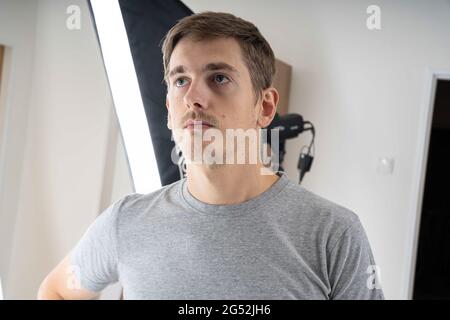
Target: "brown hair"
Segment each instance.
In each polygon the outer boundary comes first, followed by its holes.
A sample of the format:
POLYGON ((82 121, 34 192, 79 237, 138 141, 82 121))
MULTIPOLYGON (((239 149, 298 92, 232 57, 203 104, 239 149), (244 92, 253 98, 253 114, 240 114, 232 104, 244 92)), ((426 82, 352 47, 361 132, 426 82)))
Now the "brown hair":
POLYGON ((164 80, 168 86, 168 70, 171 55, 176 45, 182 38, 187 36, 196 41, 207 40, 212 38, 229 37, 236 39, 240 46, 244 62, 248 68, 253 87, 257 101, 260 97, 261 91, 271 86, 275 72, 275 59, 274 54, 269 44, 261 34, 255 25, 245 20, 228 13, 206 11, 201 13, 191 15, 183 18, 177 22, 177 24, 170 29, 164 38, 162 47, 164 70, 164 80))

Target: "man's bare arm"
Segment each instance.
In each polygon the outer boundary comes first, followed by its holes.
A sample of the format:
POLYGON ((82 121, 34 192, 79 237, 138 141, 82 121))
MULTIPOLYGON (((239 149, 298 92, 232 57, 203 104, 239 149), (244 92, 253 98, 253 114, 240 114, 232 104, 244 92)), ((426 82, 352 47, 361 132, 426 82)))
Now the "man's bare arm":
POLYGON ((41 284, 37 295, 37 299, 42 300, 85 300, 97 298, 99 294, 98 292, 92 292, 81 287, 79 280, 70 264, 70 255, 67 255, 46 277, 41 284))

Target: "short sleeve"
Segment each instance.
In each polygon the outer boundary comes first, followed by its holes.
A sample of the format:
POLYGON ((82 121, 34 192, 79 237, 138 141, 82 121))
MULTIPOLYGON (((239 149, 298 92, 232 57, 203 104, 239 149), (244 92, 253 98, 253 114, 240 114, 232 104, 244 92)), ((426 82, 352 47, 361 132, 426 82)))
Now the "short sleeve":
POLYGON ((328 263, 329 277, 331 288, 330 300, 384 300, 384 295, 381 287, 380 278, 380 269, 376 264, 369 243, 367 236, 359 219, 356 219, 343 233, 331 249, 328 263))
POLYGON ((121 199, 111 205, 100 214, 88 228, 79 241, 70 253, 71 267, 77 276, 83 288, 94 292, 99 292, 107 286, 118 281, 118 272, 117 268, 118 264, 117 237, 116 231, 118 208, 121 199))

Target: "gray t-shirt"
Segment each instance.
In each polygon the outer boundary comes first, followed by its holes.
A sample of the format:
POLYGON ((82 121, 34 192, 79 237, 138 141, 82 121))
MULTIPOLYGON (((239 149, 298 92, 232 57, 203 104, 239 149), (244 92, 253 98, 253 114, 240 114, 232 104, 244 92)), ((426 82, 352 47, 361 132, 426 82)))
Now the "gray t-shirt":
POLYGON ((71 252, 71 262, 78 274, 82 287, 92 291, 100 291, 108 285, 119 281, 124 289, 124 299, 372 299, 385 299, 374 272, 375 263, 367 237, 358 216, 349 210, 316 195, 288 179, 284 172, 279 172, 280 178, 267 190, 258 196, 240 204, 228 205, 213 205, 202 202, 190 195, 185 178, 148 194, 132 193, 115 202, 94 221, 71 252))

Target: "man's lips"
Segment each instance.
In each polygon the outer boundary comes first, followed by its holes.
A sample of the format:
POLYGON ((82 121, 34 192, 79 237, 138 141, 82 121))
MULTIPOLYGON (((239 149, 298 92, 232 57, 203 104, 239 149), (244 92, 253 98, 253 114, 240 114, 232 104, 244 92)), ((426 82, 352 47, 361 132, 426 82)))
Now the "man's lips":
POLYGON ((211 124, 203 120, 195 120, 189 119, 191 120, 186 121, 183 128, 193 128, 198 126, 199 127, 203 127, 201 128, 208 127, 213 127, 211 124))

